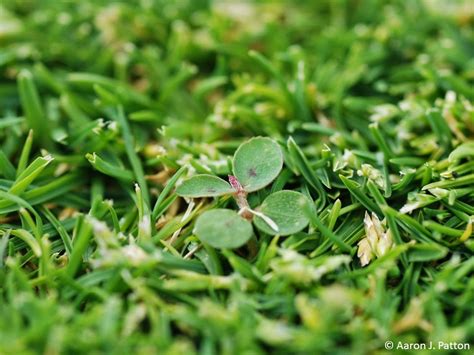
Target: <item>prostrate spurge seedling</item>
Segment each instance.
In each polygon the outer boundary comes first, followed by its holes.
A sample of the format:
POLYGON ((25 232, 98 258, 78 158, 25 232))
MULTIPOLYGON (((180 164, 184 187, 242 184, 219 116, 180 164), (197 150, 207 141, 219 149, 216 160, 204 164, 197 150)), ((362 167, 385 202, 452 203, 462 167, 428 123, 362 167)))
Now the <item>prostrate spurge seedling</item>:
POLYGON ((216 248, 234 248, 239 247, 246 243, 253 235, 251 221, 260 230, 268 234, 285 236, 295 233, 305 228, 309 222, 303 209, 304 205, 309 203, 308 199, 301 193, 287 190, 279 191, 269 195, 258 208, 252 209, 247 200, 247 194, 262 189, 270 184, 279 174, 283 166, 283 155, 280 147, 274 140, 264 137, 255 137, 240 145, 233 157, 233 175, 229 175, 229 183, 216 176, 204 174, 196 175, 185 181, 176 189, 176 193, 180 196, 189 198, 212 197, 227 195, 233 196, 239 208, 238 212, 226 209, 217 209, 204 212, 196 221, 195 234, 204 242, 216 248))

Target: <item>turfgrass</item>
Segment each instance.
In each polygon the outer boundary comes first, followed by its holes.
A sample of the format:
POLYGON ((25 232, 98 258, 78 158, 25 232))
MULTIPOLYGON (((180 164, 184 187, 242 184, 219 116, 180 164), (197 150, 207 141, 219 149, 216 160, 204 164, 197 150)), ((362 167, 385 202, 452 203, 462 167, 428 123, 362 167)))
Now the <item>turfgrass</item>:
POLYGON ((474 343, 474 241, 472 234, 474 207, 474 53, 473 8, 469 1, 289 1, 285 2, 129 1, 1 1, 0 8, 0 354, 320 354, 377 354, 386 352, 385 343, 403 344, 474 343), (258 208, 269 195, 287 189, 303 194, 311 203, 303 209, 310 226, 288 236, 266 234, 263 220, 245 245, 236 249, 217 249, 201 241, 194 232, 195 221, 206 212, 218 209, 238 210, 231 195, 199 199, 180 198, 174 189, 191 176, 204 173, 225 178, 232 173, 232 156, 241 144, 256 136, 270 137, 280 145, 284 159, 283 169, 271 184, 246 196, 250 208, 258 208))

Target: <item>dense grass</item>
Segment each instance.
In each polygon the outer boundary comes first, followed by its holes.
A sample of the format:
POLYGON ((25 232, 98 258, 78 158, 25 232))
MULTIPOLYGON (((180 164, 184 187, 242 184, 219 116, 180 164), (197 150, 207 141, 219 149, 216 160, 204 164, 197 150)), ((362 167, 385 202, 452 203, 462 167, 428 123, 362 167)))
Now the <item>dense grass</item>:
POLYGON ((472 236, 474 209, 474 13, 469 1, 361 0, 227 2, 219 1, 66 1, 2 0, 0 12, 0 354, 366 354, 388 353, 383 344, 443 342, 474 343, 474 240, 472 236), (214 208, 237 209, 231 196, 197 199, 180 198, 174 188, 196 173, 225 177, 232 172, 232 156, 240 144, 255 136, 270 137, 280 145, 284 158, 283 169, 271 184, 247 196, 250 207, 256 209, 269 194, 285 189, 299 192, 312 202, 305 212, 311 224, 290 236, 273 236, 253 227, 253 237, 238 249, 216 249, 200 241, 193 231, 197 217, 214 208))

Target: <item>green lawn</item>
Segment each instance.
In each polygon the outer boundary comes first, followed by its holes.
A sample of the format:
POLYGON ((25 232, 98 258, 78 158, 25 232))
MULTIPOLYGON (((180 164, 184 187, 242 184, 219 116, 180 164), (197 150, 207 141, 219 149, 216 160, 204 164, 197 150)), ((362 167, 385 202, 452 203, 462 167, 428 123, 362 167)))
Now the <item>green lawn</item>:
POLYGON ((0 354, 165 354, 246 355, 269 354, 433 354, 433 346, 439 353, 470 354, 474 344, 474 7, 469 0, 342 0, 275 1, 146 0, 4 0, 0 2, 0 354))

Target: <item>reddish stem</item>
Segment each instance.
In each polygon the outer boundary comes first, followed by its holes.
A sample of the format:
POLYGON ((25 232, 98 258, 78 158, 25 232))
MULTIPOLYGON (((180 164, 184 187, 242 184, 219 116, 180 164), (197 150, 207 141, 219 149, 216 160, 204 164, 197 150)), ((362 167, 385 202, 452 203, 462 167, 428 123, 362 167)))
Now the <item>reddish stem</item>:
POLYGON ((240 213, 242 217, 250 221, 253 217, 252 213, 248 210, 250 207, 247 200, 247 193, 242 186, 236 177, 231 175, 228 175, 229 182, 233 188, 234 188, 235 192, 233 196, 240 210, 239 214, 240 213))

